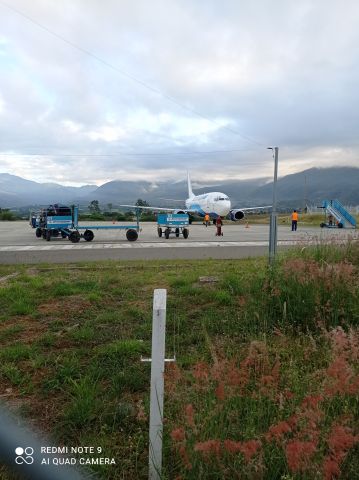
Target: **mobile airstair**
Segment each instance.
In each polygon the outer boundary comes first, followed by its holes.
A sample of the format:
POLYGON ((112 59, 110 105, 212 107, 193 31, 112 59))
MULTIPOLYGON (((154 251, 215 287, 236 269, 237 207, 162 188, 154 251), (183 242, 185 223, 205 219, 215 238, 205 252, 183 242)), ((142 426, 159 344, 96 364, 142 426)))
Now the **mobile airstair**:
POLYGON ((332 225, 325 223, 320 224, 323 227, 327 227, 331 226, 341 228, 356 228, 356 220, 343 206, 338 200, 324 200, 323 203, 322 208, 326 210, 326 216, 332 216, 335 220, 332 225))

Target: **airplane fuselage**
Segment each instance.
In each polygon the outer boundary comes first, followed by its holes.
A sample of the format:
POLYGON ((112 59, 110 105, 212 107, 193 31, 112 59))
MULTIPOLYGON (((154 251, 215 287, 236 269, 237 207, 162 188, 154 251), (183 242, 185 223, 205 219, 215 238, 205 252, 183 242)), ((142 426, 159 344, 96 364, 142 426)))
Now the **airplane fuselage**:
POLYGON ((190 197, 186 200, 186 209, 196 211, 201 217, 208 213, 211 218, 216 218, 219 216, 224 217, 228 215, 231 209, 231 204, 230 200, 227 195, 221 192, 210 192, 210 193, 198 195, 194 195, 190 197))

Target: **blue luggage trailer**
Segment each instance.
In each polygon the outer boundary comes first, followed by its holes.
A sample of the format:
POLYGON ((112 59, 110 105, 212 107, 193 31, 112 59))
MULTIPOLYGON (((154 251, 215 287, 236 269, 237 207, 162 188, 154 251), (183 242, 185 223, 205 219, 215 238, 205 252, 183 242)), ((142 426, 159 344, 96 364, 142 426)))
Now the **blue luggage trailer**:
POLYGON ((158 236, 162 237, 163 233, 167 240, 172 233, 177 237, 179 237, 181 233, 186 240, 189 235, 189 231, 188 227, 189 223, 189 216, 186 214, 158 214, 157 221, 157 228, 158 236))
POLYGON ((45 239, 49 242, 52 237, 58 237, 67 238, 73 243, 78 243, 82 237, 89 242, 94 239, 94 234, 92 230, 126 230, 126 237, 128 241, 133 241, 137 240, 140 229, 139 222, 139 218, 138 213, 136 224, 128 225, 115 225, 107 226, 103 225, 83 226, 78 224, 78 206, 68 207, 55 204, 35 212, 30 212, 30 224, 35 230, 36 237, 45 239), (85 233, 81 233, 82 229, 85 233))

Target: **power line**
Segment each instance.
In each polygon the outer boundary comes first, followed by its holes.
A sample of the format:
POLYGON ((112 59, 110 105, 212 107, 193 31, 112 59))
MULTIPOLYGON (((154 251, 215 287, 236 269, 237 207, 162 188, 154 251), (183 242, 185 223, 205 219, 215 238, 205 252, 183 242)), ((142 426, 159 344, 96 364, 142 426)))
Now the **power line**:
POLYGON ((196 110, 184 105, 174 98, 167 94, 162 92, 158 89, 149 85, 131 74, 117 67, 88 50, 76 44, 50 29, 44 25, 17 9, 0 0, 0 4, 24 18, 53 36, 86 55, 92 58, 124 76, 152 92, 159 95, 175 104, 181 108, 189 112, 210 122, 215 125, 228 131, 233 134, 238 135, 247 140, 259 146, 263 147, 265 145, 246 135, 238 131, 226 126, 220 124, 214 120, 209 118, 196 110))
POLYGON ((76 153, 67 153, 65 154, 59 153, 0 153, 0 156, 36 156, 69 157, 108 157, 131 156, 161 156, 194 155, 202 155, 215 154, 234 153, 248 151, 250 149, 233 149, 231 150, 217 150, 209 151, 175 152, 170 152, 166 153, 160 152, 151 153, 147 152, 120 152, 112 154, 98 154, 76 153))

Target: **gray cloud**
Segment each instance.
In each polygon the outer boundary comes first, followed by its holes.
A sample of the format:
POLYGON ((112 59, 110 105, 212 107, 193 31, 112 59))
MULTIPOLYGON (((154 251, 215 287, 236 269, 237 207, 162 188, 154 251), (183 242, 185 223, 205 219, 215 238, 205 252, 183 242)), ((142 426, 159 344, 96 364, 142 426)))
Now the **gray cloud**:
POLYGON ((358 165, 358 126, 359 34, 356 23, 359 12, 359 4, 353 0, 342 3, 330 0, 221 2, 211 1, 206 2, 166 0, 126 2, 85 0, 55 2, 12 0, 11 5, 45 27, 115 67, 111 68, 56 37, 0 3, 0 170, 41 181, 57 181, 69 184, 99 183, 116 178, 131 179, 182 178, 187 167, 199 178, 245 178, 272 175, 272 159, 265 146, 280 145, 281 175, 312 166, 358 165), (184 152, 238 150, 237 152, 184 155, 184 152), (44 154, 37 157, 23 156, 30 153, 44 154), (187 108, 169 101, 167 95, 187 108), (197 111, 208 120, 187 110, 197 111), (135 152, 153 155, 128 155, 135 152), (145 88, 140 82, 154 88, 145 88))

